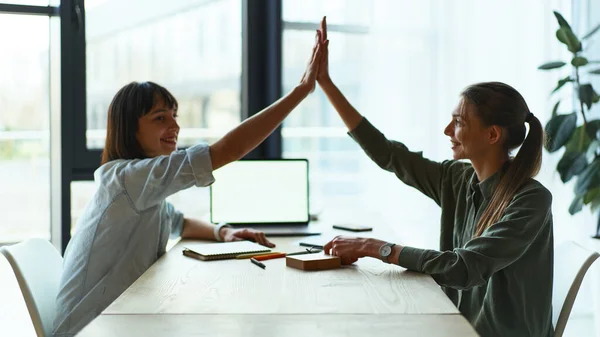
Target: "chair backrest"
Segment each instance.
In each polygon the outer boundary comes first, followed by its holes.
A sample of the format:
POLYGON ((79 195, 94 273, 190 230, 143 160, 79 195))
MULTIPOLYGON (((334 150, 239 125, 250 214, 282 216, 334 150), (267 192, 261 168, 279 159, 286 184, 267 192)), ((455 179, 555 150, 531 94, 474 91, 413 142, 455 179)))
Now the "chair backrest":
POLYGON ((590 266, 600 256, 597 252, 589 250, 574 242, 567 241, 560 244, 555 248, 554 257, 554 276, 552 306, 553 306, 553 317, 552 322, 555 329, 555 337, 560 337, 564 332, 571 311, 579 289, 585 275, 590 266))
POLYGON ((62 257, 52 244, 46 240, 36 238, 27 240, 11 246, 0 247, 0 252, 6 257, 14 272, 32 320, 33 325, 38 336, 52 336, 55 313, 55 305, 62 269, 62 257))

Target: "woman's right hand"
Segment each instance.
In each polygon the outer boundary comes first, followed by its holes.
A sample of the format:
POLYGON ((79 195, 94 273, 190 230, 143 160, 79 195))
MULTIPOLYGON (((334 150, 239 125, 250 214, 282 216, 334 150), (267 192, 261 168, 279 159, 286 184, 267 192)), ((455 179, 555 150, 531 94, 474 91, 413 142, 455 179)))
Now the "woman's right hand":
POLYGON ((320 30, 320 43, 322 47, 322 53, 321 60, 319 66, 319 71, 317 76, 317 80, 321 85, 331 81, 329 73, 328 64, 328 47, 329 41, 327 38, 327 26, 326 17, 324 16, 321 22, 319 32, 320 30))
POLYGON ((352 106, 333 82, 330 77, 328 65, 328 47, 329 41, 327 38, 327 28, 326 17, 323 17, 320 27, 318 37, 320 38, 321 56, 318 71, 317 80, 321 88, 326 95, 333 106, 338 113, 349 130, 354 130, 363 119, 362 115, 352 106))

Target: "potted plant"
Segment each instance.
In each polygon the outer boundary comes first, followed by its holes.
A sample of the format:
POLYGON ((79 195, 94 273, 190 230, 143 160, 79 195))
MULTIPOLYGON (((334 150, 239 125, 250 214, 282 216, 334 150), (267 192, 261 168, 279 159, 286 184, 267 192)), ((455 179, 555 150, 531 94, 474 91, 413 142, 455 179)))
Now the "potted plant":
MULTIPOLYGON (((541 65, 537 69, 544 70, 568 69, 568 75, 559 80, 551 95, 557 92, 568 84, 572 87, 576 104, 574 111, 567 113, 559 113, 560 100, 556 101, 553 108, 551 118, 545 126, 547 141, 545 145, 546 150, 551 153, 556 152, 564 147, 564 152, 556 167, 561 179, 565 183, 575 178, 574 198, 569 207, 569 213, 573 215, 582 210, 584 205, 589 205, 593 214, 600 208, 600 119, 590 119, 590 111, 593 105, 600 101, 600 97, 591 84, 583 78, 589 75, 600 75, 600 60, 590 60, 584 54, 584 44, 589 44, 589 38, 600 30, 600 24, 580 39, 575 34, 568 23, 561 14, 555 11, 554 13, 559 25, 556 35, 557 39, 567 47, 572 56, 569 67, 564 67, 568 63, 561 61, 552 61, 541 65)), ((600 217, 599 217, 596 230, 596 238, 600 238, 600 217)))

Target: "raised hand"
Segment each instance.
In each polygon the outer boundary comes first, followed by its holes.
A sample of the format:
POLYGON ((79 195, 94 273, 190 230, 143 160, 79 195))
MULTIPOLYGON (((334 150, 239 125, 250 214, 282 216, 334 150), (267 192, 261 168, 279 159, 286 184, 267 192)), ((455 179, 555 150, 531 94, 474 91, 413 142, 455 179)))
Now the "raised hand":
POLYGON ((300 82, 300 86, 305 87, 309 93, 313 91, 315 87, 320 64, 321 62, 323 46, 320 42, 321 40, 320 32, 319 29, 316 33, 316 37, 311 58, 303 75, 300 82))
POLYGON ((326 17, 324 16, 321 22, 319 30, 320 32, 320 41, 319 41, 322 46, 322 53, 321 60, 319 66, 319 71, 317 76, 317 80, 320 84, 326 81, 330 81, 329 71, 328 66, 328 49, 329 41, 327 37, 327 26, 326 17))

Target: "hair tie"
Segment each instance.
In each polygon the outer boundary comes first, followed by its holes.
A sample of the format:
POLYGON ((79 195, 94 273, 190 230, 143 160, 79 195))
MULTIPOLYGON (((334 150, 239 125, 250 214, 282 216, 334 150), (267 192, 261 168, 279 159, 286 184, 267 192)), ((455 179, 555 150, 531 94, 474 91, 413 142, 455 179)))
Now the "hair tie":
POLYGON ((529 123, 533 118, 534 117, 533 113, 529 112, 525 119, 525 122, 529 123))

